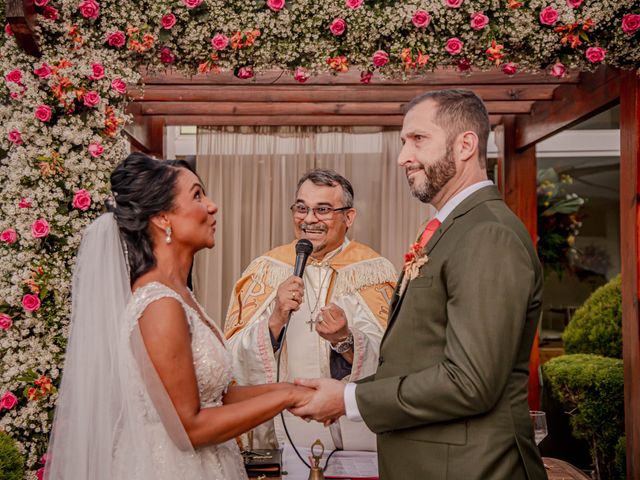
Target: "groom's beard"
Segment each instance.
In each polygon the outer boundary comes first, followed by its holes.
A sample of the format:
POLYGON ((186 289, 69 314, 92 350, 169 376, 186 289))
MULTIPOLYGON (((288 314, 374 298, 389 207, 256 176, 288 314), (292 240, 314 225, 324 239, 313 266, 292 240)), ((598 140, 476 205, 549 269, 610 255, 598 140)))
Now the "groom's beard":
POLYGON ((423 184, 417 184, 410 179, 410 188, 413 195, 424 203, 430 203, 433 199, 441 190, 456 174, 456 166, 452 151, 452 146, 448 144, 445 154, 435 162, 421 167, 425 173, 425 178, 423 184))

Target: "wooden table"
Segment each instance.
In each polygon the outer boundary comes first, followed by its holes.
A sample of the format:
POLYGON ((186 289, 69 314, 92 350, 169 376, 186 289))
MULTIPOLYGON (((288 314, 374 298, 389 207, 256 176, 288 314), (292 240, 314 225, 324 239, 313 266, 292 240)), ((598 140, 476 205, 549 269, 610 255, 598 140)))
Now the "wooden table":
POLYGON ((562 460, 548 457, 542 458, 547 469, 548 480, 590 480, 590 477, 572 465, 562 460))

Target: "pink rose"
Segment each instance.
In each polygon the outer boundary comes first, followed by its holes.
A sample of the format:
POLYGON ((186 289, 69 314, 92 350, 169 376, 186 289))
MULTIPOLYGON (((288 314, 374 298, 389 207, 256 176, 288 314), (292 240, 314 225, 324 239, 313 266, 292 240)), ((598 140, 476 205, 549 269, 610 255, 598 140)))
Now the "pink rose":
POLYGON ((111 88, 116 92, 120 94, 125 94, 127 90, 127 86, 126 82, 119 78, 115 78, 111 83, 111 88))
POLYGON ((20 131, 15 128, 8 132, 8 140, 16 145, 21 145, 23 142, 20 131))
POLYGON ((220 50, 224 50, 228 45, 229 44, 229 40, 227 36, 221 33, 217 33, 211 40, 211 43, 214 49, 220 51, 220 50))
POLYGON ((446 5, 451 8, 458 8, 462 5, 463 1, 464 0, 445 0, 446 5))
POLYGON ((38 296, 33 294, 24 294, 22 301, 22 305, 25 311, 29 312, 33 312, 38 310, 41 306, 41 302, 38 296))
POLYGON ((52 110, 49 106, 45 105, 40 105, 36 108, 35 113, 35 117, 39 120, 43 122, 48 122, 52 117, 52 110))
POLYGON ((640 27, 640 14, 627 14, 623 16, 622 23, 622 30, 626 33, 631 35, 635 33, 640 27))
POLYGON ((585 53, 586 58, 592 63, 599 63, 603 61, 605 57, 606 53, 606 49, 599 47, 589 47, 585 53))
POLYGON ((49 1, 50 0, 35 0, 34 3, 36 6, 43 7, 47 5, 49 1))
POLYGON ((83 97, 83 104, 88 107, 94 107, 98 105, 100 103, 101 99, 99 95, 96 91, 90 91, 86 93, 85 93, 83 97))
POLYGON ((4 314, 0 314, 0 330, 7 330, 11 327, 13 323, 11 317, 10 317, 6 314, 2 313, 4 314))
POLYGON ((343 19, 339 18, 335 18, 332 22, 329 28, 332 34, 336 36, 340 36, 345 32, 346 28, 346 23, 343 19))
POLYGON ((305 83, 310 77, 309 73, 304 69, 300 67, 297 67, 294 74, 294 79, 300 83, 305 83))
POLYGON ((101 144, 97 142, 93 142, 88 146, 88 150, 91 156, 95 158, 96 158, 100 157, 103 153, 104 152, 104 148, 101 144))
POLYGON ((182 0, 182 3, 189 9, 193 9, 197 7, 201 4, 203 0, 182 0))
POLYGON ((44 477, 45 467, 40 467, 36 472, 36 474, 37 480, 44 480, 44 477))
POLYGON ((583 2, 583 0, 566 0, 567 5, 572 8, 578 8, 583 2))
POLYGON ((562 63, 558 62, 551 67, 550 72, 551 75, 558 78, 563 78, 566 74, 566 68, 562 63))
POLYGON ((167 30, 172 28, 176 23, 176 18, 174 14, 173 13, 169 13, 169 14, 164 15, 161 20, 162 27, 167 30))
POLYGON ((13 36, 14 34, 9 23, 6 23, 5 26, 5 35, 9 37, 13 36))
POLYGON ((431 18, 430 14, 424 10, 417 10, 414 14, 412 18, 412 22, 416 28, 426 28, 430 24, 431 18))
POLYGON ((82 16, 94 20, 98 19, 100 7, 98 3, 94 0, 83 0, 79 5, 79 10, 82 16))
POLYGON ((18 205, 20 209, 24 209, 31 208, 31 203, 29 199, 27 198, 21 198, 21 199, 18 205))
POLYGON ((502 71, 507 75, 514 75, 517 71, 517 64, 516 64, 512 62, 508 62, 502 66, 502 71))
POLYGON ((104 67, 102 64, 98 63, 92 63, 91 66, 92 70, 92 74, 88 78, 91 80, 99 80, 103 78, 104 78, 104 67))
POLYGON ((124 32, 120 31, 116 31, 107 35, 106 39, 106 43, 110 46, 117 47, 115 48, 120 48, 125 45, 126 39, 124 32))
POLYGON ((482 30, 487 26, 489 22, 489 18, 482 12, 476 12, 471 15, 471 20, 470 24, 473 30, 482 30))
POLYGON ((247 66, 245 67, 241 67, 237 70, 236 75, 238 78, 243 79, 248 79, 253 78, 254 74, 253 67, 251 66, 247 66))
POLYGON ((11 83, 21 84, 22 80, 22 74, 21 70, 17 69, 15 69, 11 71, 5 77, 7 82, 13 82, 11 83))
POLYGON ((284 8, 285 2, 285 0, 267 0, 267 6, 272 10, 277 12, 284 8))
POLYGON ((45 79, 49 77, 52 73, 52 71, 49 65, 45 63, 43 63, 41 67, 34 69, 34 74, 35 74, 39 77, 45 79))
POLYGON ((357 9, 361 7, 363 3, 363 0, 346 0, 346 6, 351 9, 357 9))
POLYGON ((374 53, 372 59, 374 66, 378 67, 382 67, 388 63, 389 61, 389 56, 386 52, 382 50, 379 50, 374 53))
POLYGON ((557 11, 551 6, 548 6, 541 10, 539 17, 541 24, 550 26, 554 25, 557 21, 559 16, 557 11))
POLYGON ((449 54, 454 55, 460 54, 462 50, 464 45, 462 41, 456 37, 455 37, 448 39, 446 43, 445 49, 449 54))
POLYGON ((91 204, 91 197, 88 191, 84 189, 79 189, 81 190, 76 191, 72 202, 72 206, 77 209, 84 211, 88 210, 91 204))
POLYGON ((33 239, 34 238, 42 238, 48 235, 50 230, 48 222, 43 218, 41 218, 33 222, 31 229, 33 239))
POLYGON ((176 58, 169 47, 162 47, 160 51, 160 58, 161 62, 166 64, 170 64, 174 62, 176 58))
POLYGON ((367 84, 369 84, 371 81, 373 76, 373 72, 369 71, 362 71, 360 77, 360 83, 367 84))
POLYGON ((14 244, 17 240, 17 234, 16 230, 12 228, 8 228, 3 231, 0 235, 0 240, 8 244, 14 244))
POLYGON ((57 20, 59 17, 59 13, 57 9, 51 6, 47 5, 48 6, 45 6, 43 10, 43 17, 49 20, 57 20))
POLYGON ((7 409, 7 410, 11 409, 17 405, 18 401, 17 397, 12 393, 7 391, 1 396, 0 401, 0 409, 7 409))

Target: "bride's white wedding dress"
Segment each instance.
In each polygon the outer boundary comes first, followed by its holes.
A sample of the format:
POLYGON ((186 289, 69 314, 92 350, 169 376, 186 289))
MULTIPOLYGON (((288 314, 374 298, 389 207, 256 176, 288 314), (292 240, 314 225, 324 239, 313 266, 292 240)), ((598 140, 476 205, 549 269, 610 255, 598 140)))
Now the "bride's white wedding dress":
MULTIPOLYGON (((221 444, 208 446, 186 451, 179 448, 164 423, 141 377, 138 391, 132 394, 132 400, 141 404, 134 410, 143 411, 145 435, 151 443, 153 472, 155 480, 167 480, 200 478, 203 472, 207 480, 231 480, 247 478, 237 443, 233 439, 221 444)), ((149 304, 159 299, 167 297, 176 299, 183 307, 189 324, 194 367, 200 396, 200 404, 202 408, 221 406, 223 396, 232 378, 232 356, 223 343, 223 336, 215 324, 208 318, 202 318, 177 292, 158 282, 152 282, 138 289, 134 292, 126 310, 126 316, 129 333, 137 329, 140 317, 149 304)), ((122 437, 117 440, 114 455, 114 479, 145 478, 141 476, 150 472, 131 472, 130 453, 137 446, 128 444, 131 437, 122 437)), ((203 313, 205 312, 192 297, 203 313)))

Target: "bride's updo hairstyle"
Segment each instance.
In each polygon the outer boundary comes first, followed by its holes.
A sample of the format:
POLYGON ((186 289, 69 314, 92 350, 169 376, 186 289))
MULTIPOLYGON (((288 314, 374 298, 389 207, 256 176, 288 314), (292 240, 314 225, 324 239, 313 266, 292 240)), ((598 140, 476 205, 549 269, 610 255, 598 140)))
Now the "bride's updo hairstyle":
POLYGON ((153 244, 150 232, 150 219, 161 212, 171 211, 174 207, 175 190, 180 167, 193 171, 189 164, 180 160, 157 160, 138 152, 131 154, 115 168, 110 177, 113 200, 108 203, 108 210, 113 212, 126 248, 130 270, 131 285, 142 275, 155 266, 156 262, 153 252, 153 244))

